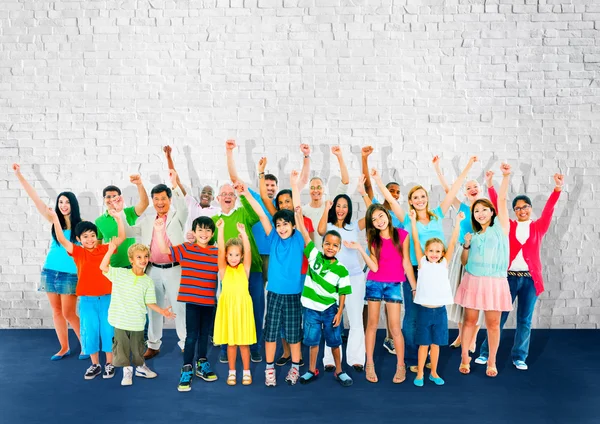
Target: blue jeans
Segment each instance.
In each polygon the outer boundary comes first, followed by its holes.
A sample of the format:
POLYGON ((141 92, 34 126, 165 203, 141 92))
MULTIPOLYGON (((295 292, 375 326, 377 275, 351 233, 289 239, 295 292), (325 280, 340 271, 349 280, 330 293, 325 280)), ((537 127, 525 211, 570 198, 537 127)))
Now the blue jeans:
MULTIPOLYGON (((251 352, 257 352, 260 350, 263 330, 263 322, 265 306, 264 286, 262 272, 250 272, 249 281, 249 291, 252 301, 256 331, 257 343, 250 346, 251 352)), ((227 354, 227 345, 221 345, 221 353, 225 355, 227 354)))
MULTIPOLYGON (((413 295, 411 287, 408 280, 402 283, 405 313, 402 325, 402 329, 405 345, 405 361, 407 366, 417 365, 418 359, 418 346, 416 343, 417 319, 417 306, 413 301, 413 295)), ((415 265, 414 268, 415 280, 417 277, 418 269, 415 265)))
MULTIPOLYGON (((517 318, 514 342, 512 353, 512 358, 513 362, 518 360, 525 361, 529 352, 532 319, 536 302, 538 297, 536 294, 533 279, 530 277, 507 276, 513 303, 518 296, 517 318)), ((488 343, 486 338, 481 347, 479 355, 487 358, 489 355, 489 350, 488 343)), ((500 330, 502 331, 510 312, 503 312, 501 317, 500 330)))

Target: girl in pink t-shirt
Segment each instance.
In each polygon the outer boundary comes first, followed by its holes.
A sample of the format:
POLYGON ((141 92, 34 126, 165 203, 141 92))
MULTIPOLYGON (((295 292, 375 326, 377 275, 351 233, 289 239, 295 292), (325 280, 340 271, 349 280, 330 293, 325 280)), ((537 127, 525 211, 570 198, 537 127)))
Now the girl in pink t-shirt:
POLYGON ((374 383, 378 381, 374 366, 373 355, 381 301, 385 301, 390 328, 396 349, 397 361, 397 369, 393 379, 393 383, 402 383, 406 377, 406 369, 404 361, 404 341, 400 326, 402 295, 401 283, 407 278, 414 292, 416 284, 409 254, 409 242, 408 233, 402 229, 392 227, 390 214, 386 208, 379 204, 371 204, 366 213, 365 220, 370 256, 365 252, 357 242, 343 242, 346 247, 357 249, 362 256, 370 270, 367 276, 365 298, 368 303, 368 322, 365 336, 366 356, 366 380, 374 383))

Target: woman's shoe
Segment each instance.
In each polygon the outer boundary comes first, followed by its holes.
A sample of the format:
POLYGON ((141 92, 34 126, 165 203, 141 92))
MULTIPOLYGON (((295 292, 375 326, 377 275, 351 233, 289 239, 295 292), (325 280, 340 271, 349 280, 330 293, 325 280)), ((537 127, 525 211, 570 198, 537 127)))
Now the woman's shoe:
POLYGON ((372 364, 366 364, 365 369, 365 374, 367 381, 371 382, 372 383, 376 383, 378 382, 378 378, 375 372, 374 364, 370 363, 372 364))
POLYGON ((445 384, 445 382, 442 378, 438 377, 433 377, 430 373, 429 378, 429 380, 433 382, 437 385, 440 386, 445 384))
POLYGON ((396 372, 393 378, 393 383, 398 384, 404 382, 406 378, 406 366, 402 365, 403 366, 397 366, 396 372))
POLYGON ((57 361, 69 356, 70 356, 70 349, 63 354, 64 355, 60 355, 56 354, 54 355, 49 359, 52 361, 57 361))

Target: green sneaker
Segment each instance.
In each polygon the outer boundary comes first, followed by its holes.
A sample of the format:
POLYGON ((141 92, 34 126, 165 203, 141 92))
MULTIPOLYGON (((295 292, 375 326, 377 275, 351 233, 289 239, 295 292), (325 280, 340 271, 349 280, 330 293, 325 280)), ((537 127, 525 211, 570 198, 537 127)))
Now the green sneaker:
POLYGON ((218 378, 216 374, 212 370, 209 362, 205 359, 198 359, 196 366, 196 376, 206 381, 211 382, 216 381, 218 378))
POLYGON ((182 369, 181 374, 180 380, 177 389, 181 392, 186 392, 191 390, 191 383, 193 374, 193 370, 192 365, 184 365, 182 369))

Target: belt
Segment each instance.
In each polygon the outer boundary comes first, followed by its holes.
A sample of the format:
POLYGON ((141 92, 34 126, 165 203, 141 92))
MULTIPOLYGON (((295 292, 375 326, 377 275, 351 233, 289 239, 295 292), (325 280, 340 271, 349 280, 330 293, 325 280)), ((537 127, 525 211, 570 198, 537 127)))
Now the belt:
POLYGON ((155 267, 163 269, 167 269, 181 265, 177 262, 173 262, 173 263, 164 264, 160 264, 150 263, 153 267, 155 267))
POLYGON ((507 273, 508 276, 521 277, 530 277, 531 279, 531 275, 529 271, 510 271, 510 269, 507 273))

